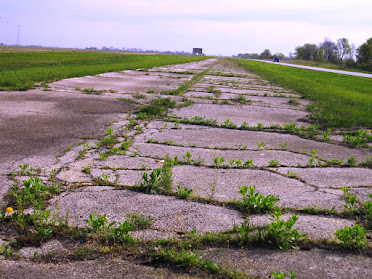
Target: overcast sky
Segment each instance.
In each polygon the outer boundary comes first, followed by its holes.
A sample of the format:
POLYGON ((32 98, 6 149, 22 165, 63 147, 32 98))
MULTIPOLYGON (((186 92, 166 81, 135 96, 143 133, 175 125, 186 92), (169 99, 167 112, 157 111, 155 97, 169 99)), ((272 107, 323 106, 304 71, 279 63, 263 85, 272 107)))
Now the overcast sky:
POLYGON ((261 1, 239 0, 0 0, 0 43, 13 44, 17 43, 17 26, 20 25, 20 44, 83 48, 93 46, 97 47, 134 48, 181 51, 191 51, 193 47, 202 47, 206 54, 230 55, 249 52, 261 53, 265 48, 269 48, 272 53, 281 52, 286 55, 290 52, 294 52, 295 47, 307 43, 320 43, 326 37, 334 41, 345 36, 358 47, 372 36, 372 0, 265 0, 261 1))

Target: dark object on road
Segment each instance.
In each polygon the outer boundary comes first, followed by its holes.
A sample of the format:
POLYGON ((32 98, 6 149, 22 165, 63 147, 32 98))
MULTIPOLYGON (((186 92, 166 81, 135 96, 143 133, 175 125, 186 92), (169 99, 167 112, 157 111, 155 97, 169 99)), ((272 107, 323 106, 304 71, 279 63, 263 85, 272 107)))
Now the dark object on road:
POLYGON ((278 57, 275 57, 273 60, 273 62, 280 62, 278 57))

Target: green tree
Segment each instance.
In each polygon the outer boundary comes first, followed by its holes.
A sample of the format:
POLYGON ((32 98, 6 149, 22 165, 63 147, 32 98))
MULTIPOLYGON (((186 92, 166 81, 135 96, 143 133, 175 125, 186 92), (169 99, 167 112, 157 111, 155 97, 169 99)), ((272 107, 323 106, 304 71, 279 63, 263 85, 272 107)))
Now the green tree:
POLYGON ((337 62, 337 55, 338 49, 335 43, 331 41, 327 38, 325 38, 324 42, 321 43, 320 46, 323 47, 324 57, 328 62, 332 62, 333 63, 337 62))
POLYGON ((262 59, 271 59, 272 57, 272 55, 269 49, 266 49, 261 53, 259 58, 262 59))
POLYGON ((371 64, 372 66, 372 38, 369 38, 366 43, 362 44, 357 50, 357 63, 362 63, 371 64))
POLYGON ((348 40, 349 39, 343 38, 339 39, 338 39, 337 43, 338 53, 338 58, 339 60, 343 60, 345 56, 351 52, 351 47, 348 40))

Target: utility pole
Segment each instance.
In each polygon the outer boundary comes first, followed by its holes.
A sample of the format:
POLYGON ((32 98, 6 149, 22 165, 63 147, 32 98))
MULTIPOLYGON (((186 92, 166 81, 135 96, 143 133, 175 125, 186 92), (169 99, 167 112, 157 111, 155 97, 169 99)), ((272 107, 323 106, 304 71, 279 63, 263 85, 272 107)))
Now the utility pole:
POLYGON ((19 47, 20 43, 20 25, 18 25, 17 40, 17 44, 19 47))

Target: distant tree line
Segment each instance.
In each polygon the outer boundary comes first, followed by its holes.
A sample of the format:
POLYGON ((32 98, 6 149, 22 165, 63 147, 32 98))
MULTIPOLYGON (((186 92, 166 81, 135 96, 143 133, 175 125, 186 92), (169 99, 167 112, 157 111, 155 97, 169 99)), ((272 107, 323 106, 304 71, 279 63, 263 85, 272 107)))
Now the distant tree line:
POLYGON ((368 71, 372 71, 372 38, 370 38, 360 46, 357 49, 354 44, 350 44, 349 40, 345 38, 341 38, 334 42, 326 38, 318 45, 309 43, 296 47, 293 58, 291 52, 288 58, 280 53, 271 54, 270 49, 266 49, 260 54, 254 53, 239 54, 235 57, 249 59, 272 59, 277 56, 280 59, 289 59, 308 60, 322 62, 327 62, 335 64, 343 64, 348 67, 353 67, 368 71))
POLYGON ((308 43, 303 45, 296 48, 294 59, 319 61, 320 62, 326 61, 330 63, 337 64, 343 64, 349 67, 353 67, 358 68, 369 71, 372 71, 372 38, 369 39, 363 44, 357 48, 356 48, 354 44, 350 44, 348 39, 344 38, 338 39, 336 43, 332 41, 325 37, 325 40, 318 45, 308 43), (354 56, 356 59, 355 61, 354 56))
POLYGON ((271 54, 271 52, 269 49, 265 49, 261 54, 255 53, 251 53, 239 54, 236 56, 234 56, 234 57, 246 59, 264 59, 262 60, 272 59, 275 57, 277 57, 282 60, 283 59, 290 59, 293 57, 286 57, 284 54, 280 53, 271 54))

